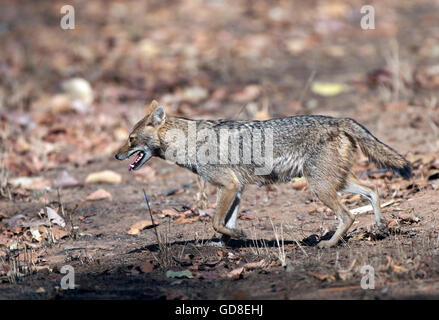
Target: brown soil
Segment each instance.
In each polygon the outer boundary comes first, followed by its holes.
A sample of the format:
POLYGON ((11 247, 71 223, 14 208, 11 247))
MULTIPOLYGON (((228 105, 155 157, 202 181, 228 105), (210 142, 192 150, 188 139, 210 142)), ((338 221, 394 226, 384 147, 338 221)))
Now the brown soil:
MULTIPOLYGON (((62 39, 62 33, 51 29, 50 24, 57 23, 59 9, 46 0, 37 5, 28 4, 19 9, 15 2, 6 1, 0 17, 11 29, 1 39, 14 51, 13 43, 38 57, 41 68, 21 69, 22 74, 15 78, 37 83, 31 91, 35 100, 40 91, 48 90, 65 77, 63 61, 51 61, 44 54, 45 50, 55 57, 54 52, 74 47, 81 41, 93 51, 109 43, 113 31, 125 34, 125 26, 138 25, 143 38, 150 36, 165 45, 190 43, 192 32, 200 42, 207 36, 204 52, 212 49, 216 58, 209 60, 205 52, 196 57, 197 69, 185 71, 181 61, 161 61, 156 65, 140 65, 138 75, 126 59, 108 68, 97 57, 89 65, 82 61, 72 73, 90 79, 98 98, 83 129, 85 140, 91 123, 103 116, 124 121, 117 126, 96 124, 96 132, 113 140, 113 129, 124 125, 129 129, 142 113, 143 102, 173 94, 182 87, 198 85, 208 89, 209 97, 198 103, 169 104, 170 112, 196 118, 236 118, 243 103, 233 97, 248 85, 257 84, 264 92, 254 100, 260 105, 268 103, 270 117, 308 113, 352 117, 366 126, 379 138, 409 158, 432 157, 414 162, 415 176, 411 182, 378 170, 361 156, 355 170, 358 176, 377 185, 383 203, 395 200, 382 211, 391 224, 391 232, 385 239, 376 235, 372 212, 360 214, 344 241, 334 248, 318 249, 315 245, 319 239, 329 236, 337 224, 335 217, 308 189, 295 190, 290 182, 270 188, 249 186, 244 193, 238 225, 251 238, 246 241, 232 240, 226 248, 211 244, 219 235, 212 229, 210 216, 199 216, 197 178, 193 173, 158 159, 153 159, 135 175, 127 170, 128 163, 114 160, 112 150, 100 155, 98 151, 83 165, 67 162, 31 174, 52 180, 64 169, 79 181, 84 181, 90 172, 112 170, 122 175, 121 184, 86 184, 57 190, 16 192, 0 198, 0 223, 5 231, 8 218, 21 213, 33 219, 45 204, 62 200, 69 235, 53 243, 47 240, 33 245, 36 258, 31 273, 12 282, 3 277, 0 287, 0 299, 360 299, 439 298, 439 236, 437 216, 439 205, 437 175, 428 180, 427 172, 439 168, 439 116, 437 87, 420 84, 412 78, 395 99, 395 90, 380 82, 374 87, 370 74, 375 71, 383 73, 389 66, 386 60, 393 40, 398 43, 400 60, 424 78, 434 73, 429 68, 437 64, 438 33, 436 21, 439 17, 438 5, 428 1, 380 1, 376 3, 377 28, 372 35, 359 27, 361 1, 340 1, 340 9, 326 9, 320 1, 303 1, 292 6, 283 1, 236 2, 228 12, 223 6, 201 5, 192 18, 189 13, 198 6, 182 0, 173 5, 154 0, 146 17, 159 25, 155 28, 145 21, 134 2, 126 3, 131 23, 115 14, 105 17, 117 1, 96 2, 92 5, 79 1, 76 5, 79 25, 74 44, 48 41, 44 36, 62 39), (323 97, 309 90, 302 94, 313 71, 317 80, 334 83, 347 83, 351 90, 331 97, 323 97), (150 218, 143 195, 143 188, 148 197, 157 227, 143 230, 137 236, 126 233, 134 223, 150 218), (293 55, 285 47, 285 40, 296 32, 307 39, 309 47, 293 55), (72 290, 60 290, 61 268, 67 264, 74 267, 76 288, 72 290), (171 217, 163 217, 162 209, 174 209, 182 212, 193 209, 194 222, 176 223, 171 217), (375 271, 375 289, 361 289, 361 267, 371 265, 375 271), (284 7, 288 15, 287 21, 276 21, 264 14, 277 5, 284 7), (84 201, 88 195, 101 187, 112 194, 112 200, 84 201), (169 271, 189 270, 194 278, 169 278, 165 273, 169 271), (14 25, 13 20, 19 13, 26 18, 24 25, 14 25), (338 18, 336 10, 344 10, 343 3, 353 11, 338 18), (335 15, 328 23, 321 11, 327 10, 335 15), (284 242, 279 249, 277 240, 282 225, 284 242), (279 252, 285 251, 286 268, 282 266, 279 252), (320 23, 325 28, 335 28, 327 33, 315 27, 320 23), (115 91, 106 99, 103 92, 107 87, 115 91), (262 261, 261 266, 252 268, 245 264, 262 261), (220 99, 212 98, 222 90, 225 96, 220 99), (33 27, 41 34, 38 38, 30 31, 33 27), (165 195, 172 188, 179 189, 175 194, 165 195), (251 59, 251 49, 261 56, 251 59), (234 279, 229 276, 234 269, 238 274, 234 279), (158 246, 156 230, 161 240, 158 246), (100 3, 102 12, 95 8, 100 3)), ((85 118, 75 113, 59 115, 60 123, 74 126, 85 118)), ((369 204, 364 200, 345 195, 350 209, 369 204)), ((208 186, 209 207, 215 204, 215 189, 208 186)), ((12 177, 20 175, 19 165, 9 169, 12 177)), ((239 117, 243 119, 256 116, 246 109, 239 117)), ((12 103, 0 112, 15 110, 12 103)), ((5 249, 2 259, 7 259, 11 253, 5 249)), ((35 114, 26 106, 19 111, 35 114)), ((20 86, 2 85, 9 90, 20 86)), ((119 40, 137 42, 138 35, 129 40, 119 40)), ((66 154, 76 150, 66 148, 66 154)))

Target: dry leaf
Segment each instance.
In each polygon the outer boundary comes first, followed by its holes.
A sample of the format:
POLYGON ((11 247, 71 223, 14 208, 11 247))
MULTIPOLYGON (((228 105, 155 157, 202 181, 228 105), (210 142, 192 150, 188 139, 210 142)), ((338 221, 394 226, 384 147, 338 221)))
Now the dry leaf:
POLYGON ((31 227, 30 232, 32 236, 32 240, 36 240, 37 242, 41 242, 43 238, 42 237, 41 233, 39 232, 38 228, 32 228, 31 227))
POLYGON ((265 259, 263 259, 258 262, 256 262, 248 263, 244 264, 243 268, 247 270, 251 270, 255 269, 262 268, 266 265, 266 263, 265 259))
POLYGON ((316 94, 323 96, 334 96, 339 94, 348 90, 349 88, 347 85, 338 83, 315 82, 313 82, 311 86, 311 91, 316 94))
POLYGON ((140 271, 144 273, 148 273, 152 272, 154 268, 154 264, 149 260, 147 260, 139 266, 140 271))
POLYGON ((46 214, 47 212, 47 216, 48 218, 51 223, 56 224, 64 228, 65 227, 65 223, 64 219, 60 216, 58 214, 55 210, 49 207, 44 207, 46 208, 41 209, 39 213, 40 216, 42 216, 46 214))
POLYGON ((51 184, 50 180, 45 179, 42 177, 20 177, 9 180, 9 182, 16 188, 21 187, 30 190, 37 190, 44 189, 51 186, 51 184))
POLYGON ((238 217, 242 220, 254 220, 255 218, 256 217, 242 212, 240 213, 239 213, 238 217))
POLYGON ((119 174, 113 171, 109 170, 104 170, 106 171, 103 171, 92 173, 88 175, 85 181, 85 183, 89 184, 92 183, 103 183, 114 184, 118 184, 122 182, 122 176, 119 174))
POLYGON ((58 227, 55 227, 51 229, 51 231, 55 239, 55 240, 59 240, 64 238, 68 236, 69 236, 69 232, 58 227))
POLYGON ((90 194, 86 197, 86 200, 91 201, 107 199, 112 200, 112 196, 110 193, 103 189, 100 189, 90 194))
POLYGON ((68 95, 71 105, 74 110, 82 113, 87 111, 92 103, 94 99, 94 95, 90 83, 86 80, 82 78, 73 78, 68 80, 63 81, 61 85, 64 92, 68 95))
POLYGON ((244 270, 244 267, 240 267, 233 270, 227 274, 227 277, 233 280, 236 280, 241 278, 243 274, 244 270))
POLYGON ((320 280, 323 281, 331 282, 336 280, 335 276, 331 274, 323 274, 315 272, 313 273, 311 273, 311 275, 320 280))
POLYGON ((348 204, 356 203, 360 201, 361 201, 361 196, 360 194, 356 194, 348 198, 344 199, 342 199, 342 203, 350 203, 348 204))
POLYGON ((55 178, 52 182, 52 186, 55 188, 61 187, 70 187, 75 186, 79 184, 80 183, 65 170, 61 171, 63 172, 60 172, 56 179, 55 178))
POLYGON ((152 221, 148 220, 141 220, 132 225, 129 231, 128 230, 128 234, 133 235, 135 235, 139 234, 141 230, 143 230, 147 228, 151 228, 156 226, 159 224, 153 224, 152 221))
POLYGON ((191 218, 187 218, 183 216, 179 218, 175 220, 174 219, 174 223, 179 224, 188 223, 192 223, 198 221, 199 221, 200 216, 196 216, 191 218))

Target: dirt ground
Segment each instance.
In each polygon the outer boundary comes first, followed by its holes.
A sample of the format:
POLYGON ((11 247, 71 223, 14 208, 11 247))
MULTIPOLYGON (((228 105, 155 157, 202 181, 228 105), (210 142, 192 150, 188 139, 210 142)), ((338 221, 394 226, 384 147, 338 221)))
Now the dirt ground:
MULTIPOLYGON (((438 228, 439 146, 439 3, 430 1, 373 1, 376 29, 363 31, 360 26, 362 1, 71 1, 76 13, 75 30, 64 30, 59 27, 61 2, 21 2, 1 0, 0 19, 0 123, 1 132, 0 239, 0 299, 418 299, 439 299, 439 232, 438 228), (211 228, 217 190, 210 186, 200 187, 196 174, 156 158, 135 173, 128 171, 128 163, 115 160, 113 154, 153 98, 165 105, 170 114, 194 118, 261 119, 302 114, 317 114, 354 118, 412 162, 415 177, 408 181, 377 168, 360 154, 355 169, 356 175, 377 185, 391 233, 384 238, 377 234, 371 210, 359 214, 344 240, 335 248, 319 249, 315 243, 331 235, 338 224, 334 214, 321 203, 301 181, 265 187, 247 186, 243 196, 238 224, 250 238, 246 241, 231 240, 227 246, 218 246, 218 234, 211 228), (62 81, 79 77, 91 85, 94 99, 74 101, 62 81), (86 183, 91 173, 111 170, 120 181, 86 183), (75 289, 63 290, 61 283, 65 264, 74 267, 75 289), (62 227, 38 214, 45 206, 54 209, 66 224, 62 227), (363 289, 364 265, 373 267, 375 288, 363 289), (142 190, 146 193, 156 227, 147 224, 133 231, 139 221, 152 222, 142 190), (101 188, 112 197, 93 201, 86 198, 101 188), (55 183, 64 171, 76 182, 55 183), (208 200, 199 200, 203 192, 208 200)), ((346 193, 343 200, 351 210, 370 204, 364 199, 346 193)))

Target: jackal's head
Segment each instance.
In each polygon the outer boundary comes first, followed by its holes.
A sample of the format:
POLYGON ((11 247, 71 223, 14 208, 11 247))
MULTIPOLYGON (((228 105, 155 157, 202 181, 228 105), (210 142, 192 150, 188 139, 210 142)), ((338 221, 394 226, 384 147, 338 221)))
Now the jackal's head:
POLYGON ((158 134, 158 129, 166 122, 166 113, 164 107, 158 105, 158 103, 154 100, 151 104, 147 115, 135 125, 126 142, 115 155, 116 160, 124 160, 135 154, 137 154, 134 161, 129 165, 129 170, 138 170, 144 164, 154 155, 156 155, 158 150, 160 147, 160 142, 158 134))

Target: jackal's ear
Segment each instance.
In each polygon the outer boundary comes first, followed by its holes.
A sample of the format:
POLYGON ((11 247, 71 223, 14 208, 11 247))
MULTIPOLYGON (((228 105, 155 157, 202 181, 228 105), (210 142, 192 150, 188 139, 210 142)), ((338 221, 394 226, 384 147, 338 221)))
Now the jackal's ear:
POLYGON ((159 108, 159 103, 155 100, 153 100, 150 105, 150 109, 153 110, 155 110, 158 106, 159 108))
POLYGON ((145 113, 147 116, 151 115, 154 110, 159 107, 159 103, 155 100, 154 100, 148 105, 145 104, 144 109, 145 113))
POLYGON ((162 106, 157 106, 152 112, 150 116, 150 124, 153 126, 157 126, 162 125, 165 123, 166 119, 166 112, 164 107, 162 106))

